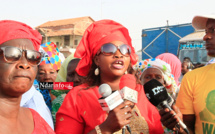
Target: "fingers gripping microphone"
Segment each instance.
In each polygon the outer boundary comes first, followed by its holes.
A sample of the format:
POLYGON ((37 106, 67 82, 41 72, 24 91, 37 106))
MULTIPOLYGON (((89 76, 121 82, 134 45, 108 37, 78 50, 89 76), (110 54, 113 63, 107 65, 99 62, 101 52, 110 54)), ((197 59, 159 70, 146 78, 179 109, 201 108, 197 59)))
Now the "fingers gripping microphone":
MULTIPOLYGON (((155 106, 159 108, 169 108, 167 109, 172 110, 171 106, 169 104, 169 100, 171 100, 171 99, 166 90, 166 89, 161 83, 154 79, 153 79, 148 82, 144 84, 144 90, 147 97, 151 103, 155 106)), ((182 127, 187 134, 189 134, 189 132, 185 124, 179 119, 179 126, 178 124, 176 125, 178 128, 182 127)))
MULTIPOLYGON (((137 99, 138 93, 135 89, 136 85, 136 80, 134 76, 130 74, 125 74, 127 75, 124 75, 121 77, 119 86, 121 90, 120 91, 121 94, 123 99, 126 100, 128 100, 132 102, 137 103, 137 99)), ((129 125, 127 125, 123 127, 122 132, 124 134, 125 132, 125 128, 127 128, 128 132, 131 134, 131 129, 129 125)))
MULTIPOLYGON (((103 97, 98 100, 101 106, 104 111, 108 111, 112 110, 123 102, 125 100, 123 100, 119 91, 116 91, 112 93, 111 87, 107 84, 104 84, 100 85, 99 89, 99 93, 103 97)), ((129 126, 126 126, 129 132, 131 133, 130 128, 129 126)), ((125 133, 125 127, 123 127, 123 131, 122 129, 123 134, 125 133)))

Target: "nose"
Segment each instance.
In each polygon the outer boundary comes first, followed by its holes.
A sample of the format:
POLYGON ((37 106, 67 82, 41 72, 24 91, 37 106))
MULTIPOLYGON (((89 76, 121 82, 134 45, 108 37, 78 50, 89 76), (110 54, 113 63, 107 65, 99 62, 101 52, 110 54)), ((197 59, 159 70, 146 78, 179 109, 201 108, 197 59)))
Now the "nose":
POLYGON ((206 33, 206 34, 203 38, 204 42, 205 41, 212 39, 211 33, 206 33))
POLYGON ((123 58, 123 56, 119 49, 118 48, 114 55, 114 58, 123 58))
POLYGON ((75 74, 73 80, 73 82, 79 82, 80 81, 77 75, 78 74, 75 74))
POLYGON ((73 85, 73 87, 80 85, 80 80, 78 75, 76 73, 72 79, 73 85))
POLYGON ((51 74, 46 72, 44 75, 45 80, 46 79, 50 79, 51 78, 51 74))
POLYGON ((152 75, 150 80, 155 79, 156 79, 156 76, 153 75, 153 77, 152 75))
POLYGON ((31 67, 28 62, 26 58, 24 53, 23 53, 21 58, 18 62, 16 67, 19 69, 30 69, 31 67))

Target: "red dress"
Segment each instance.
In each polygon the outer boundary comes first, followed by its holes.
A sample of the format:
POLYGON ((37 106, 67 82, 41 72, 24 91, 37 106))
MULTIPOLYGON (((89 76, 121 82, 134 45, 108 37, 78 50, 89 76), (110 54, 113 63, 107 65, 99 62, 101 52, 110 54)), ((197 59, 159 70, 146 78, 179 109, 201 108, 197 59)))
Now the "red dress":
POLYGON ((34 129, 32 133, 33 134, 55 134, 55 133, 51 127, 49 125, 36 111, 32 109, 29 110, 31 110, 34 121, 34 129))
MULTIPOLYGON (((62 105, 57 113, 56 118, 56 134, 85 134, 94 129, 96 125, 99 125, 105 121, 107 115, 105 111, 103 111, 98 101, 98 100, 101 96, 98 91, 98 87, 91 88, 86 90, 82 88, 86 88, 86 85, 81 85, 74 88, 66 96, 62 105)), ((150 134, 161 134, 164 132, 160 121, 160 116, 157 109, 150 103, 146 97, 145 92, 144 94, 143 86, 138 84, 135 89, 138 91, 138 102, 136 105, 138 108, 141 114, 145 119, 147 122, 150 134)))

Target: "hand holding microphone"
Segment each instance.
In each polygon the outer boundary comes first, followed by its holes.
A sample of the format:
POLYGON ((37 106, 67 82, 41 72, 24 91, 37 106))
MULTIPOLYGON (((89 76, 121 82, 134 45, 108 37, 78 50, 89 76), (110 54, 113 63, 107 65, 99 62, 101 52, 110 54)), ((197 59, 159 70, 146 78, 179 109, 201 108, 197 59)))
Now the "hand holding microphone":
MULTIPOLYGON (((163 125, 167 126, 165 127, 173 128, 173 126, 175 126, 180 130, 181 127, 187 134, 189 134, 189 132, 186 126, 176 114, 176 113, 178 114, 180 117, 180 111, 174 105, 172 110, 171 105, 173 104, 169 105, 170 102, 168 101, 171 100, 171 99, 166 90, 166 89, 161 83, 154 79, 153 79, 148 82, 144 84, 144 90, 147 97, 151 103, 155 106, 160 109, 162 109, 164 110, 160 112, 161 118, 162 116, 161 122, 162 120, 163 125), (175 111, 173 110, 176 110, 176 112, 175 114, 175 111), (166 110, 166 115, 165 113, 166 110)), ((182 115, 181 116, 182 118, 182 115)))
POLYGON ((130 105, 131 102, 127 101, 122 103, 121 104, 109 112, 107 118, 104 122, 104 123, 101 124, 101 128, 104 127, 109 130, 109 132, 113 133, 120 130, 124 126, 125 126, 130 123, 129 117, 130 119, 132 115, 131 114, 131 107, 127 107, 125 106, 130 105))
MULTIPOLYGON (((168 108, 163 109, 162 108, 159 112, 161 116, 161 120, 162 124, 168 128, 173 130, 176 131, 176 123, 177 125, 180 120, 181 117, 182 119, 182 115, 179 109, 174 105, 171 106, 172 110, 171 112, 168 108)), ((179 128, 179 129, 177 128, 180 133, 183 133, 183 130, 179 128)))
MULTIPOLYGON (((134 75, 128 74, 125 75, 124 74, 120 80, 119 88, 121 89, 120 92, 122 96, 125 101, 127 100, 131 101, 129 102, 137 103, 138 93, 135 89, 136 87, 136 77, 135 79, 134 75)), ((129 125, 125 125, 127 126, 124 126, 122 130, 122 134, 124 134, 126 129, 127 129, 130 134, 131 134, 131 129, 129 125)), ((131 106, 133 109, 134 104, 131 106)))
POLYGON ((123 100, 119 91, 114 91, 112 94, 112 90, 111 87, 107 84, 101 84, 99 88, 99 93, 101 94, 102 98, 99 99, 99 102, 102 107, 103 110, 108 112, 108 115, 106 120, 100 126, 100 128, 109 132, 113 133, 121 129, 121 128, 129 123, 130 123, 129 117, 130 119, 131 117, 131 109, 130 105, 134 104, 133 103, 128 101, 125 101, 123 100))
POLYGON ((129 117, 130 119, 131 115, 131 109, 134 105, 134 103, 137 103, 137 99, 138 93, 136 90, 134 90, 136 86, 136 80, 134 76, 130 74, 125 74, 120 80, 119 88, 122 90, 111 92, 112 91, 109 85, 107 84, 102 84, 99 88, 99 92, 103 97, 99 99, 99 102, 102 107, 103 110, 106 111, 110 111, 107 119, 104 123, 108 122, 108 119, 117 119, 119 123, 120 124, 124 124, 122 130, 123 134, 125 133, 125 129, 127 128, 128 132, 131 133, 131 129, 129 125, 127 124, 130 123, 129 117), (116 114, 118 114, 121 116, 116 117, 116 114))

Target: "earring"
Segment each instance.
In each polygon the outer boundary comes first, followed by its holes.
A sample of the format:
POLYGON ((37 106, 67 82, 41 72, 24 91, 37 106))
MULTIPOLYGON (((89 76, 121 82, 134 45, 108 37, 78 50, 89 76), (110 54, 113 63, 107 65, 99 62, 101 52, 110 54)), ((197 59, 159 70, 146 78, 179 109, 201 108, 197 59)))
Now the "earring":
POLYGON ((99 74, 99 69, 97 67, 94 72, 94 73, 97 77, 99 74))
POLYGON ((126 69, 125 74, 128 74, 127 70, 126 69))

